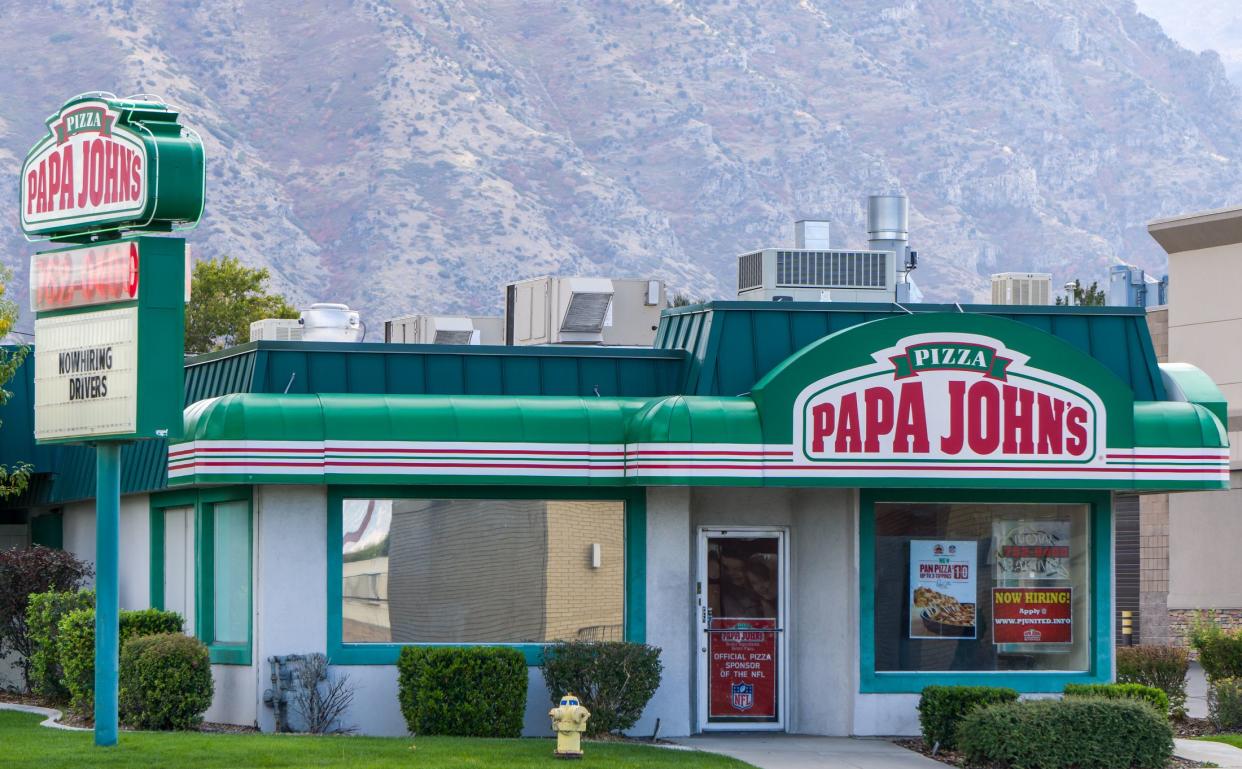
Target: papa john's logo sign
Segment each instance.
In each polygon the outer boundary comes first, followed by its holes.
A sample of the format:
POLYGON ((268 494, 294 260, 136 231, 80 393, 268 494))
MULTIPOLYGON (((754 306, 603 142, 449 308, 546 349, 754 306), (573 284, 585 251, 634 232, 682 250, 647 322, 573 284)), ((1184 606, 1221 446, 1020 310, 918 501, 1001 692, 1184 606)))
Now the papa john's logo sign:
POLYGON ((148 158, 145 144, 140 137, 118 123, 120 112, 104 100, 86 100, 71 103, 47 120, 49 135, 28 154, 22 169, 21 196, 21 222, 24 231, 29 234, 141 217, 148 204, 148 158))
POLYGON ((958 333, 930 333, 906 337, 890 348, 873 353, 875 363, 840 372, 807 386, 794 401, 795 460, 808 463, 911 464, 961 469, 982 464, 1028 464, 1048 469, 1059 465, 1080 465, 1098 461, 1105 441, 1105 409, 1098 395, 1067 377, 1026 365, 1030 357, 989 336, 958 333))

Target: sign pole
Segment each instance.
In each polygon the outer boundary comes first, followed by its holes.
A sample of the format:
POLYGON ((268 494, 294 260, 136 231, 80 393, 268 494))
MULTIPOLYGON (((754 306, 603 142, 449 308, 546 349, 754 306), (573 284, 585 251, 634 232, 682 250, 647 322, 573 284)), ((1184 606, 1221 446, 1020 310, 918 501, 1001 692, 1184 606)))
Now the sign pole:
POLYGON ((95 636, 95 717, 94 741, 96 746, 115 746, 118 740, 119 589, 118 580, 120 476, 120 443, 109 441, 96 444, 97 463, 96 518, 96 613, 95 636))

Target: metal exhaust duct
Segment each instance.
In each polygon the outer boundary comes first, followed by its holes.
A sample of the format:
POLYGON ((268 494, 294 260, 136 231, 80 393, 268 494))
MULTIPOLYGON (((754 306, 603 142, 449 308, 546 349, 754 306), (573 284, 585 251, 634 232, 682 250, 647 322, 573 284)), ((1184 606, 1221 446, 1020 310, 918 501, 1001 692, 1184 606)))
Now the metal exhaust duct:
POLYGON ((905 195, 892 194, 888 195, 872 195, 868 197, 868 233, 870 241, 908 241, 908 200, 905 195))

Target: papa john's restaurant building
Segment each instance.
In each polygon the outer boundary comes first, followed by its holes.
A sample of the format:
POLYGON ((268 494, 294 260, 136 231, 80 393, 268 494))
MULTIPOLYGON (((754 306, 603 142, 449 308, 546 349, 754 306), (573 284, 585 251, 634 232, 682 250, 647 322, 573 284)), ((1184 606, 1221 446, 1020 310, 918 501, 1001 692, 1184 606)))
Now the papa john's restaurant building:
MULTIPOLYGON (((123 458, 121 605, 176 609, 211 649, 217 692, 207 719, 273 729, 273 710, 264 703, 272 656, 322 651, 358 688, 347 723, 368 734, 403 734, 394 661, 407 644, 508 644, 522 651, 531 665, 526 733, 547 734, 549 701, 538 666, 547 644, 565 639, 641 641, 662 649, 663 681, 633 733, 672 736, 711 730, 775 730, 835 736, 916 732, 918 693, 928 684, 996 684, 1035 694, 1113 678, 1113 493, 1225 488, 1229 482, 1225 400, 1207 375, 1189 365, 1157 364, 1141 309, 969 306, 715 302, 665 311, 653 348, 535 348, 257 342, 188 361, 184 438, 172 445, 131 445, 123 458)), ((80 447, 29 447, 39 472, 28 495, 4 510, 7 525, 26 525, 30 537, 92 558, 94 534, 91 455, 80 447)), ((29 366, 1 417, 11 437, 29 420, 29 366)))

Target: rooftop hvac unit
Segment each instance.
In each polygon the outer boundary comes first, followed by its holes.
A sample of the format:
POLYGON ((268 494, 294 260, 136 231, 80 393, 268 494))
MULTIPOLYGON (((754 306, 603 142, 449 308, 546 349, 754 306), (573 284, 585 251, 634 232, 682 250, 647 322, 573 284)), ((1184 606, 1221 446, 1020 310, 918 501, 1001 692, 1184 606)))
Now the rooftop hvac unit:
POLYGON ((1167 303, 1168 276, 1164 276, 1160 281, 1146 274, 1144 270, 1135 265, 1115 265, 1110 268, 1106 299, 1109 306, 1135 306, 1146 307, 1163 305, 1167 303))
POLYGON ((500 317, 472 316, 409 315, 385 321, 385 341, 391 343, 461 345, 498 344, 503 343, 500 334, 500 317))
POLYGON ((303 329, 298 319, 262 319, 251 323, 249 330, 249 341, 296 341, 302 339, 303 329))
MULTIPOLYGON (((527 345, 544 344, 603 344, 606 327, 611 327, 614 293, 613 281, 607 279, 542 277, 515 282, 506 286, 505 340, 507 344, 527 345)), ((644 281, 639 301, 644 307, 647 287, 644 281)))
POLYGON ((1050 273, 1028 273, 1008 272, 991 275, 992 287, 992 304, 1003 305, 1051 305, 1051 283, 1052 277, 1050 273))

